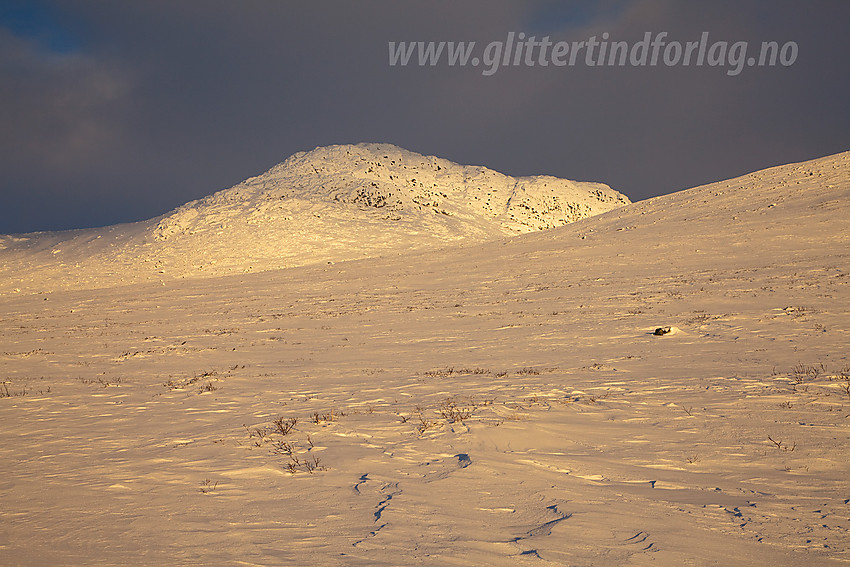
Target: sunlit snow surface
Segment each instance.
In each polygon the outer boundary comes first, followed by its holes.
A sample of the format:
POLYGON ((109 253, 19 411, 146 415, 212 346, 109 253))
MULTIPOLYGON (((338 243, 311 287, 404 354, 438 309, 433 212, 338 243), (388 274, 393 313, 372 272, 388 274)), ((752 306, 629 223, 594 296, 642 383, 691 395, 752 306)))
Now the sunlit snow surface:
MULTIPOLYGON (((850 381, 850 229, 850 153, 804 163, 784 166, 638 203, 558 228, 470 244, 466 241, 372 258, 206 278, 165 277, 92 290, 81 287, 79 274, 47 270, 30 280, 25 256, 15 256, 19 285, 7 271, 0 296, 0 424, 0 565, 101 564, 189 565, 824 565, 850 562, 850 381), (677 332, 654 336, 665 325, 677 332)), ((177 231, 160 243, 190 237, 177 231)))
POLYGON ((562 225, 630 203, 625 196, 601 183, 577 182, 546 176, 513 178, 483 167, 465 166, 431 156, 423 156, 385 143, 322 147, 297 154, 263 174, 148 221, 96 229, 0 236, 0 293, 14 289, 41 291, 63 288, 93 288, 167 279, 244 273, 437 248, 456 243, 474 243, 562 225))

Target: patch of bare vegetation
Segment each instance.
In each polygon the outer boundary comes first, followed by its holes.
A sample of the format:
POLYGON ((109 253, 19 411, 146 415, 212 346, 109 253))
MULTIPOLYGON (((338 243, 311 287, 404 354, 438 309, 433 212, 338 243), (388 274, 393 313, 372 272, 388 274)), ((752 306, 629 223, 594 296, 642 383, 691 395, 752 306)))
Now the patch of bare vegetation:
POLYGON ((297 423, 297 418, 293 417, 289 418, 285 418, 281 416, 281 417, 276 418, 273 422, 275 432, 283 436, 287 435, 293 430, 297 423))
POLYGON ((476 408, 474 404, 470 403, 469 405, 459 404, 458 401, 453 398, 448 398, 440 404, 438 410, 439 414, 450 423, 460 422, 461 423, 472 415, 476 408))
POLYGON ((314 412, 311 419, 315 424, 321 424, 327 422, 333 422, 337 421, 340 417, 344 417, 347 413, 332 408, 329 412, 324 413, 314 412))
POLYGON ((203 371, 192 376, 182 378, 171 376, 162 384, 170 391, 182 391, 186 390, 191 386, 198 384, 198 393, 214 392, 220 388, 215 384, 233 375, 232 371, 240 367, 237 365, 225 371, 211 370, 203 371))
POLYGON ((433 421, 426 419, 423 414, 423 410, 419 405, 415 409, 415 414, 417 418, 415 424, 415 428, 417 432, 420 436, 430 429, 433 429, 439 427, 439 424, 433 421))
POLYGON ((113 377, 109 378, 104 375, 94 378, 90 378, 78 377, 77 380, 84 384, 98 384, 104 387, 116 387, 121 385, 122 381, 122 377, 113 377))
MULTIPOLYGON (((789 381, 792 392, 799 394, 806 394, 810 397, 829 397, 835 393, 835 386, 837 386, 842 396, 846 396, 850 402, 850 366, 845 366, 839 370, 830 370, 827 365, 822 363, 810 364, 798 363, 785 375, 789 381)), ((777 378, 784 376, 775 369, 771 375, 777 378)), ((792 406, 792 402, 788 401, 784 406, 789 410, 792 406)))
POLYGON ((293 454, 291 454, 286 465, 288 472, 295 474, 299 472, 306 472, 311 474, 318 470, 325 470, 325 466, 321 465, 320 457, 314 455, 303 459, 293 454))
POLYGON ((491 370, 477 367, 471 368, 462 368, 446 367, 448 368, 427 371, 423 374, 427 377, 448 377, 456 375, 486 375, 491 374, 491 370))
POLYGON ((0 384, 0 399, 18 397, 22 397, 30 395, 43 395, 51 393, 51 387, 49 386, 45 388, 37 389, 32 388, 27 384, 17 387, 10 381, 5 381, 0 384))
POLYGON ((831 382, 837 382, 839 387, 847 396, 850 401, 850 366, 846 366, 841 370, 836 373, 829 378, 831 382))
MULTIPOLYGON (((314 446, 312 437, 308 434, 303 445, 291 438, 299 421, 297 417, 289 417, 279 416, 271 421, 271 425, 263 427, 252 427, 244 426, 254 447, 261 448, 268 446, 272 454, 285 457, 284 468, 292 474, 302 472, 313 473, 317 471, 326 470, 319 457, 310 453, 314 446)), ((346 414, 333 410, 326 414, 314 414, 314 423, 321 423, 325 417, 336 419, 346 414), (317 415, 319 422, 315 421, 317 415)))
POLYGON ((767 437, 768 441, 772 443, 776 448, 786 452, 793 452, 796 448, 796 441, 790 446, 786 444, 781 440, 778 441, 774 439, 769 435, 767 437))
POLYGON ((29 358, 33 356, 42 355, 50 355, 55 353, 47 351, 41 348, 37 348, 29 351, 21 352, 3 352, 4 356, 16 358, 29 358))

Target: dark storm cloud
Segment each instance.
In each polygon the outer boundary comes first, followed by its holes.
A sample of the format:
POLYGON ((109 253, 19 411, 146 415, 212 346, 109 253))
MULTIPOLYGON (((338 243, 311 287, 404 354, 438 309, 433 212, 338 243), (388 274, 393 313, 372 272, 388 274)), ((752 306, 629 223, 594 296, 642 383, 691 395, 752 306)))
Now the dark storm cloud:
POLYGON ((40 4, 39 25, 22 25, 22 17, 0 29, 0 199, 0 232, 69 228, 144 219, 257 174, 299 150, 335 143, 381 141, 465 163, 479 163, 510 174, 546 173, 577 179, 604 181, 636 200, 783 162, 806 159, 848 149, 848 38, 842 27, 850 15, 845 3, 711 3, 711 8, 680 2, 421 2, 168 2, 129 3, 89 2, 40 4), (797 41, 800 56, 792 67, 746 68, 734 78, 717 68, 618 67, 504 68, 487 78, 475 67, 389 67, 387 41, 476 41, 482 47, 512 31, 551 36, 552 40, 578 41, 607 31, 613 39, 637 41, 647 32, 668 31, 670 40, 693 41, 705 30, 717 41, 797 41))

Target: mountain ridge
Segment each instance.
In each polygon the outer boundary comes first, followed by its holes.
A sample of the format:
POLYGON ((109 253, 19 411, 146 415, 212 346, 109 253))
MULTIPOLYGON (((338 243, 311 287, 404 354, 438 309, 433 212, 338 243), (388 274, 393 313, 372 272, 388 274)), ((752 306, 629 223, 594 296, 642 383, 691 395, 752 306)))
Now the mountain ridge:
POLYGON ((425 156, 388 144, 361 144, 318 147, 310 152, 299 152, 262 174, 248 179, 235 186, 180 206, 160 222, 156 234, 157 239, 166 240, 176 232, 191 228, 201 209, 210 214, 210 208, 220 212, 229 205, 240 202, 252 221, 277 206, 268 202, 287 200, 322 200, 335 203, 356 205, 362 210, 381 210, 384 220, 398 220, 399 211, 434 213, 473 220, 476 213, 482 213, 499 224, 502 232, 506 234, 549 228, 575 221, 608 208, 605 204, 626 204, 630 202, 625 196, 600 183, 571 181, 550 176, 511 177, 482 166, 466 166, 433 156, 425 156), (571 197, 571 201, 564 202, 564 195, 571 197))
POLYGON ((171 277, 195 277, 284 268, 313 263, 336 262, 400 251, 431 248, 457 242, 479 242, 560 226, 631 203, 624 195, 601 183, 571 181, 548 176, 512 177, 481 166, 460 165, 442 158, 421 155, 389 144, 359 144, 320 147, 307 152, 299 152, 261 174, 145 221, 92 229, 0 236, 0 288, 29 286, 27 280, 43 288, 112 285, 116 283, 171 277))

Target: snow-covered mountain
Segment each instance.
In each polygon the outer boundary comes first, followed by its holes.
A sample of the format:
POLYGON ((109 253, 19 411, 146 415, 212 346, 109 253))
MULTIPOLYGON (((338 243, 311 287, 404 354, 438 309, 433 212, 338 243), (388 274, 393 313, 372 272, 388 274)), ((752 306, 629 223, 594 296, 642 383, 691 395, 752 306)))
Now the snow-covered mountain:
POLYGON ((359 144, 322 147, 295 155, 261 175, 147 221, 96 229, 0 236, 0 292, 18 288, 92 287, 161 278, 218 275, 339 261, 443 246, 455 242, 477 242, 564 225, 630 203, 625 196, 601 183, 578 182, 547 176, 514 178, 483 167, 460 165, 438 157, 420 155, 388 144, 359 144))
MULTIPOLYGON (((114 287, 0 295, 0 503, 0 565, 298 565, 308 561, 320 565, 624 565, 847 566, 850 561, 850 229, 850 151, 802 163, 788 164, 629 205, 547 231, 354 261, 206 278, 169 278, 114 287)), ((220 205, 220 224, 232 227, 245 219, 223 213, 263 194, 260 178, 142 226, 149 247, 172 246, 216 230, 199 220, 220 205)), ((384 227, 388 205, 364 208, 384 227)), ((423 208, 426 219, 455 219, 423 208)), ((74 253, 66 242, 54 256, 74 253)))

